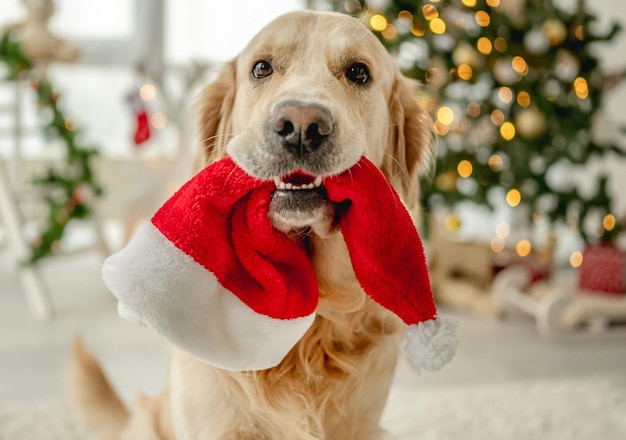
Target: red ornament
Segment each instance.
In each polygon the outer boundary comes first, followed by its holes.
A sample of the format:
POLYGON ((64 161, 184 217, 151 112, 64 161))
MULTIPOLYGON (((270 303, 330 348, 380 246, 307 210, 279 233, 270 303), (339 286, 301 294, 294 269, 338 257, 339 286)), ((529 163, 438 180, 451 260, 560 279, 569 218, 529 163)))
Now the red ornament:
POLYGON ((602 246, 588 246, 583 253, 583 261, 579 269, 579 285, 581 289, 596 292, 600 292, 614 294, 621 294, 626 293, 626 252, 609 245, 602 246))

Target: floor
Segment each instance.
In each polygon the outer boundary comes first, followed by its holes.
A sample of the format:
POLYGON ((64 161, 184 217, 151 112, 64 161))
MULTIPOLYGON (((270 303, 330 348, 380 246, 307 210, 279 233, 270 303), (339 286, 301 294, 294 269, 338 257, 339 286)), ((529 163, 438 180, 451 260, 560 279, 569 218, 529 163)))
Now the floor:
MULTIPOLYGON (((77 333, 83 336, 87 344, 100 360, 115 386, 126 399, 132 399, 139 390, 155 395, 166 383, 168 349, 165 343, 144 328, 129 324, 117 317, 113 298, 106 290, 100 279, 101 257, 94 253, 51 260, 45 265, 44 270, 56 307, 55 317, 46 323, 34 319, 19 288, 13 265, 5 248, 0 247, 0 401, 26 401, 63 397, 66 366, 72 339, 77 333)), ((422 387, 452 387, 471 385, 533 382, 546 380, 603 378, 626 381, 626 339, 600 340, 546 344, 539 339, 532 321, 522 316, 511 316, 504 320, 496 320, 445 308, 441 313, 455 315, 461 320, 460 335, 461 342, 456 358, 440 372, 418 374, 401 360, 394 385, 403 389, 422 387)))

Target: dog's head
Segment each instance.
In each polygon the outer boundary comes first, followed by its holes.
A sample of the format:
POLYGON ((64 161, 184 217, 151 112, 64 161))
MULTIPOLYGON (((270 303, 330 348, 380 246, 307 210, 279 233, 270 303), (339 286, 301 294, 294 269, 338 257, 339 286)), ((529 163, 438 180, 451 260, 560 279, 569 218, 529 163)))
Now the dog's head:
POLYGON ((382 169, 404 200, 412 214, 416 214, 418 198, 418 172, 428 160, 430 130, 427 116, 415 101, 412 82, 402 76, 392 59, 374 35, 357 20, 341 14, 306 12, 301 11, 281 16, 262 29, 236 58, 219 72, 218 76, 203 92, 200 99, 200 135, 203 142, 202 163, 207 164, 228 154, 251 175, 276 182, 277 189, 274 193, 269 214, 275 226, 284 231, 309 227, 321 236, 332 227, 336 207, 325 198, 323 177, 340 173, 350 168, 364 155, 382 169))

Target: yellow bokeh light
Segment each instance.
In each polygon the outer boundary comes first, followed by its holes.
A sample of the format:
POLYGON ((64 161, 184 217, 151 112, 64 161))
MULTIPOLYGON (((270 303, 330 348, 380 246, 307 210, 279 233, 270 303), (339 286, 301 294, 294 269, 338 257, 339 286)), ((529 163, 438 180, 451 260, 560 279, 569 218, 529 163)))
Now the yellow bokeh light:
POLYGON ((479 52, 485 55, 487 55, 491 53, 492 49, 492 44, 488 37, 481 37, 477 42, 477 48, 479 52))
POLYGON ((475 7, 476 5, 476 0, 462 0, 463 5, 465 5, 467 7, 475 7))
POLYGON ((424 6, 423 5, 422 12, 423 16, 429 21, 434 19, 438 17, 439 14, 437 8, 432 5, 428 4, 424 6))
POLYGON ((513 94, 512 90, 508 87, 501 87, 498 91, 498 98, 504 103, 510 103, 513 99, 513 94))
POLYGON ((570 256, 569 260, 570 264, 573 268, 577 268, 581 266, 583 262, 583 254, 579 251, 574 251, 570 256))
POLYGON ((611 231, 616 225, 616 218, 611 214, 607 214, 603 219, 602 223, 605 230, 607 231, 611 231))
POLYGON ((508 45, 507 41, 503 38, 502 37, 498 37, 494 40, 493 44, 495 49, 500 52, 506 52, 508 45))
POLYGON ((381 32, 383 37, 388 40, 392 40, 396 38, 397 36, 397 29, 392 24, 388 24, 388 26, 381 32))
POLYGON ((486 2, 488 6, 495 8, 500 6, 500 0, 487 0, 486 2))
POLYGON ((496 253, 502 252, 505 248, 505 241, 499 237, 495 237, 490 240, 490 247, 493 252, 496 253))
POLYGON ((156 95, 156 91, 155 87, 151 84, 145 84, 140 88, 139 93, 141 99, 145 101, 149 101, 153 99, 156 95))
POLYGON ((494 171, 501 171, 504 165, 504 162, 501 156, 497 154, 493 154, 488 160, 488 166, 494 171))
POLYGON ((420 21, 415 21, 411 30, 411 34, 418 37, 422 37, 425 33, 426 30, 420 21))
POLYGON ((466 177, 472 176, 471 175, 473 171, 473 167, 471 163, 467 160, 464 160, 460 161, 457 167, 457 171, 459 175, 463 178, 468 178, 466 177))
POLYGON ((521 194, 518 190, 513 188, 513 189, 509 190, 506 195, 506 201, 509 206, 514 207, 518 206, 520 204, 521 200, 521 194))
POLYGON ((520 106, 525 108, 529 106, 531 102, 531 100, 530 96, 527 92, 523 91, 522 91, 518 93, 517 98, 517 102, 520 106))
POLYGON ((504 122, 505 118, 504 113, 500 110, 495 109, 492 113, 491 112, 490 118, 493 124, 497 126, 501 126, 504 122))
POLYGON ((451 108, 447 107, 444 106, 439 109, 437 113, 437 120, 442 124, 446 126, 448 126, 453 122, 454 118, 454 113, 451 108))
POLYGON ((386 19, 383 15, 375 14, 377 15, 373 15, 370 19, 370 25, 372 29, 377 31, 381 31, 385 30, 388 24, 386 19))
POLYGON ((432 32, 436 34, 441 34, 445 33, 446 29, 446 26, 444 21, 443 20, 439 18, 435 18, 430 22, 430 26, 429 26, 432 32))
POLYGON ((445 216, 444 221, 444 225, 446 229, 450 231, 454 231, 458 229, 461 225, 461 223, 459 219, 456 215, 452 214, 449 214, 445 216))
POLYGON ((525 60, 525 59, 520 56, 515 56, 512 61, 512 66, 515 71, 519 74, 523 76, 525 76, 528 72, 528 65, 525 60))
POLYGON ((510 225, 506 222, 500 222, 496 227, 496 234, 499 238, 504 239, 509 236, 510 232, 510 225))
POLYGON ((462 64, 458 66, 457 71, 457 75, 460 79, 465 80, 467 81, 471 79, 473 72, 472 67, 467 64, 462 64))
POLYGON ((437 134, 441 136, 445 136, 449 131, 449 126, 447 125, 443 125, 440 121, 436 120, 434 123, 434 129, 437 134))
POLYGON ((410 24, 411 23, 413 22, 413 17, 412 13, 406 10, 403 10, 399 12, 398 17, 401 21, 405 21, 410 24))
POLYGON ((578 77, 574 80, 573 87, 574 85, 574 90, 579 99, 583 99, 587 98, 589 92, 588 89, 588 85, 587 81, 583 78, 582 77, 578 77))
POLYGON ((517 254, 521 257, 525 257, 529 255, 532 247, 530 241, 524 239, 519 241, 516 245, 516 250, 517 254))
POLYGON ((502 137, 506 140, 510 140, 514 138, 515 134, 515 126, 510 122, 504 122, 500 127, 500 133, 502 137))
POLYGON ((475 15, 475 20, 478 25, 482 27, 486 27, 489 26, 490 22, 490 17, 488 13, 484 11, 477 11, 475 15))

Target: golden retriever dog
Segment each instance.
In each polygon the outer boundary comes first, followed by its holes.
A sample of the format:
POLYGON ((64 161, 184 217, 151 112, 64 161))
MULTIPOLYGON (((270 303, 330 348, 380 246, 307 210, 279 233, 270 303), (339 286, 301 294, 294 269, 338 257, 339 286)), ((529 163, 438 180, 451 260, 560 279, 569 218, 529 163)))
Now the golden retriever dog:
POLYGON ((320 299, 314 324, 278 366, 262 371, 231 372, 209 365, 173 348, 168 388, 157 400, 140 396, 133 410, 128 410, 108 385, 97 363, 78 342, 75 347, 73 376, 74 396, 84 420, 100 438, 204 440, 373 440, 384 437, 379 423, 393 377, 405 326, 400 319, 365 295, 355 277, 345 243, 335 224, 335 206, 317 190, 290 190, 280 179, 296 169, 305 169, 319 176, 338 174, 354 165, 363 154, 381 169, 398 192, 415 220, 418 215, 418 173, 426 168, 431 156, 429 118, 414 99, 414 83, 404 78, 383 46, 360 21, 342 14, 301 11, 282 15, 260 31, 234 60, 226 65, 200 95, 198 110, 202 143, 197 164, 200 168, 229 154, 251 174, 264 179, 273 179, 278 183, 268 215, 276 228, 305 243, 318 278, 320 299))

